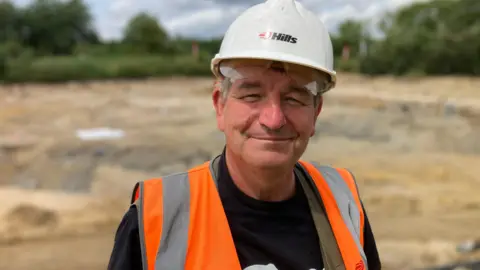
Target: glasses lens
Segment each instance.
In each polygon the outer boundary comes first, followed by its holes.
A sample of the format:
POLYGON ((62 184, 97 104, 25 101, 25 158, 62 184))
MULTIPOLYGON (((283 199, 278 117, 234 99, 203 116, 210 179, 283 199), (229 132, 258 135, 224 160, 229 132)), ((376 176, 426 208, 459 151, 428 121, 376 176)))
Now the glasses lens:
POLYGON ((328 78, 326 74, 322 73, 317 70, 299 65, 287 63, 252 59, 253 60, 233 60, 222 62, 219 67, 219 70, 222 75, 234 82, 241 79, 251 79, 255 78, 257 79, 268 70, 274 70, 285 73, 292 81, 297 86, 306 89, 314 95, 322 94, 328 90, 328 78))

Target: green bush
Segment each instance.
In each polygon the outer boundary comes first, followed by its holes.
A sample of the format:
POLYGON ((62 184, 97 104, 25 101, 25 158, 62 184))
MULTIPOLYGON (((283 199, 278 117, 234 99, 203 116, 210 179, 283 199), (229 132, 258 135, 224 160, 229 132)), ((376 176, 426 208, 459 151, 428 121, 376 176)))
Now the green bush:
POLYGON ((359 62, 357 59, 351 58, 353 59, 346 60, 340 59, 336 61, 336 65, 335 65, 337 70, 347 72, 358 72, 359 70, 359 62))
MULTIPOLYGON (((27 61, 24 59, 19 59, 8 61, 6 69, 4 73, 4 81, 9 82, 56 82, 122 78, 137 78, 158 77, 173 76, 177 75, 184 76, 206 76, 210 75, 209 62, 203 59, 196 60, 190 57, 176 57, 154 56, 127 56, 93 57, 89 56, 45 57, 27 61)), ((0 51, 0 64, 2 59, 0 51)))
POLYGON ((5 49, 1 47, 0 48, 0 81, 4 80, 5 77, 7 72, 7 65, 8 57, 5 49))
POLYGON ((16 41, 9 41, 0 44, 0 81, 6 80, 7 75, 9 67, 9 63, 13 61, 22 62, 27 62, 32 59, 34 54, 32 49, 24 47, 16 41))

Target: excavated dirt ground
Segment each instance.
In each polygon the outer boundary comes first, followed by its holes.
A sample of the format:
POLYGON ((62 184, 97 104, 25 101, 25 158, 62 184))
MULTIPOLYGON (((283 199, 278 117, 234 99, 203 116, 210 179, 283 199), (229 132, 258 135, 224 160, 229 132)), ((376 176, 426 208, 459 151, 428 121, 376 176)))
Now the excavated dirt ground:
MULTIPOLYGON (((212 86, 211 78, 173 78, 159 80, 77 83, 57 85, 32 85, 0 86, 0 269, 11 270, 40 269, 106 269, 117 224, 128 206, 131 189, 136 181, 179 171, 207 160, 223 148, 223 135, 217 131, 209 94, 212 86), (117 137, 99 140, 80 138, 81 131, 96 128, 109 128, 123 131, 117 137)), ((318 124, 318 134, 312 139, 304 159, 348 168, 355 173, 378 244, 385 269, 410 269, 440 264, 463 258, 455 253, 455 247, 460 241, 480 238, 480 78, 435 78, 399 79, 387 77, 372 79, 350 74, 340 74, 338 88, 326 95, 325 106, 318 124)))

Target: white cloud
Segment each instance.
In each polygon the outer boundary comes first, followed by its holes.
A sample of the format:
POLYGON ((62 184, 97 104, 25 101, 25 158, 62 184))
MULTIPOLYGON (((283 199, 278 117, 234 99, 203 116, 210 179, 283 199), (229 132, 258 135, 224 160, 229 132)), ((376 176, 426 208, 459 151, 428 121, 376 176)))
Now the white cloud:
POLYGON ((221 7, 215 7, 206 9, 192 12, 192 14, 187 14, 174 18, 166 23, 166 27, 173 32, 184 31, 192 26, 201 25, 203 26, 216 23, 220 20, 218 19, 223 17, 224 11, 221 7))
MULTIPOLYGON (((239 14, 251 5, 265 1, 263 0, 85 0, 90 7, 98 30, 101 36, 106 39, 119 38, 122 34, 123 29, 130 18, 139 12, 144 11, 156 16, 171 35, 193 36, 203 38, 221 36, 235 18, 239 14)), ((414 2, 424 2, 428 0, 338 0, 334 1, 324 0, 300 0, 305 6, 317 14, 330 30, 334 30, 338 24, 347 19, 370 19, 373 24, 387 11, 394 10, 414 2)), ((13 0, 14 3, 23 5, 33 0, 13 0)))

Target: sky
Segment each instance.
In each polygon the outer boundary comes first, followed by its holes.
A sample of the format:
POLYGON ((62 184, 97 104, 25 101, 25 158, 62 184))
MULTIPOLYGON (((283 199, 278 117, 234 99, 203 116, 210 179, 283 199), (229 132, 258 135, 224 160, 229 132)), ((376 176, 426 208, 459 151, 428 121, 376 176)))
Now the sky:
MULTIPOLYGON (((238 15, 251 6, 262 2, 265 0, 84 0, 89 6, 94 19, 95 27, 103 40, 116 39, 121 38, 123 29, 130 18, 140 12, 147 12, 156 17, 171 36, 185 36, 199 38, 209 38, 223 36, 228 27, 238 15)), ((373 26, 385 12, 395 10, 405 5, 425 0, 298 0, 307 8, 314 12, 325 24, 329 30, 334 31, 341 22, 347 19, 368 19, 373 26)), ((32 0, 12 0, 19 5, 27 4, 32 0)))

